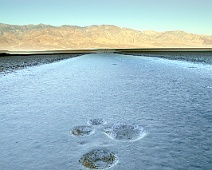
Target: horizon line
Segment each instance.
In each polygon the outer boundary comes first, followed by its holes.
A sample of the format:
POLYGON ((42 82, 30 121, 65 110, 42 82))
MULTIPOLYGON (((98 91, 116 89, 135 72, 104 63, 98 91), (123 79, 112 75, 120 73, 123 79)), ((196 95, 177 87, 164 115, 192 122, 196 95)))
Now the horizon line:
POLYGON ((204 48, 206 47, 188 47, 175 48, 171 47, 167 48, 162 47, 160 48, 115 48, 117 49, 109 48, 93 48, 87 49, 89 48, 79 49, 66 49, 48 50, 0 50, 0 54, 3 55, 17 55, 32 55, 36 54, 40 55, 57 54, 70 54, 74 53, 78 54, 87 53, 98 53, 100 52, 105 53, 109 53, 128 52, 170 52, 212 52, 212 47, 204 48))

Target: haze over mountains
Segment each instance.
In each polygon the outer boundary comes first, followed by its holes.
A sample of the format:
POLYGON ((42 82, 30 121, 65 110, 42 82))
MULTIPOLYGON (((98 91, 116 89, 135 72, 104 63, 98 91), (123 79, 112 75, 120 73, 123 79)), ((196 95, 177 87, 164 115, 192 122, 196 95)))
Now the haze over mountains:
POLYGON ((110 25, 98 25, 83 27, 74 26, 70 26, 66 25, 57 27, 55 26, 41 24, 37 25, 25 25, 21 26, 4 24, 0 23, 0 50, 44 50, 67 49, 73 49, 96 48, 149 48, 172 47, 212 47, 212 35, 199 35, 195 34, 187 33, 183 31, 177 31, 157 32, 149 30, 145 31, 140 31, 127 28, 121 28, 116 26, 110 25))

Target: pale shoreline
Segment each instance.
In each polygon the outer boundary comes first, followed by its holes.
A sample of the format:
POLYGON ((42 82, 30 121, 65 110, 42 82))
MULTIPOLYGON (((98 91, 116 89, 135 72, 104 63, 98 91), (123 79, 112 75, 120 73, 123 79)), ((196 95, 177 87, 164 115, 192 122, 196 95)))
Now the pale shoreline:
MULTIPOLYGON (((188 60, 186 56, 192 55, 194 53, 196 54, 201 53, 202 56, 203 52, 205 57, 212 58, 212 49, 210 48, 154 48, 150 48, 146 49, 93 49, 71 50, 66 50, 44 51, 5 51, 2 54, 0 50, 0 73, 9 73, 19 69, 24 69, 22 68, 33 66, 50 63, 70 58, 75 57, 77 57, 86 54, 109 53, 114 53, 119 54, 139 56, 152 57, 159 57, 169 59, 184 60, 188 60)), ((211 64, 211 60, 207 62, 205 62, 211 64)), ((195 62, 200 62, 197 60, 195 60, 195 62)))

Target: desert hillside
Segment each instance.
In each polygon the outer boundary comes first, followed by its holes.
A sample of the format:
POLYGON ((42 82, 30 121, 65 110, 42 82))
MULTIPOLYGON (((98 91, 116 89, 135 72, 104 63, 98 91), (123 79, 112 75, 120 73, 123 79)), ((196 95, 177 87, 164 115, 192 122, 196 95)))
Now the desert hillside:
POLYGON ((212 36, 206 35, 200 35, 188 33, 181 31, 177 31, 157 32, 149 30, 144 31, 140 31, 127 28, 121 28, 116 26, 110 25, 98 25, 83 27, 74 26, 70 26, 66 25, 57 27, 55 26, 41 24, 37 25, 23 25, 23 26, 3 24, 0 23, 0 50, 43 50, 66 49, 71 49, 94 48, 147 48, 170 47, 212 47, 212 36))

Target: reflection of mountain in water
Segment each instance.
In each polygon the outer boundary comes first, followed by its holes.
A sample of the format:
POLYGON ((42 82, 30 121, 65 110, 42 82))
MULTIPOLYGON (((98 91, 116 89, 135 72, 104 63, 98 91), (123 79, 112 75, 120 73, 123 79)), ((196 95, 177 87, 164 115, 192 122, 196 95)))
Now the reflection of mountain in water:
POLYGON ((125 48, 160 47, 212 47, 212 36, 200 35, 192 34, 181 31, 169 31, 165 32, 145 31, 141 31, 109 25, 99 25, 85 27, 71 26, 66 25, 58 27, 47 25, 42 24, 36 25, 28 25, 20 26, 14 25, 0 24, 0 50, 40 50, 59 49, 82 48, 125 48))

